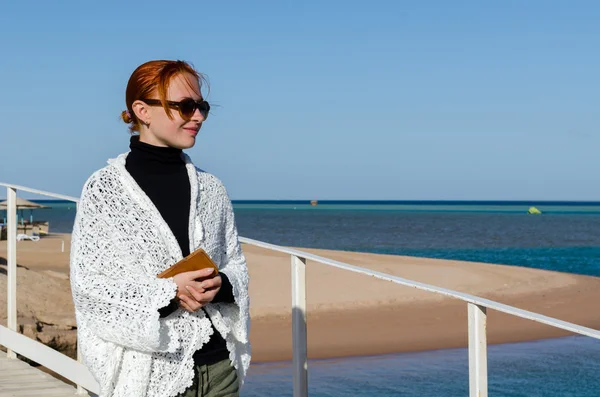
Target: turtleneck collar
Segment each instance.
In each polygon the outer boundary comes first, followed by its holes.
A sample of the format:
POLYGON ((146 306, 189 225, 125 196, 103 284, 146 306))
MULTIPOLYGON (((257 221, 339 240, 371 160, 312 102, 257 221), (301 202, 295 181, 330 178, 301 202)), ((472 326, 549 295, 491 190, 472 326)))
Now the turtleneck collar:
POLYGON ((178 174, 187 175, 186 170, 186 166, 182 150, 170 147, 160 147, 148 144, 140 141, 138 136, 131 136, 130 145, 130 151, 126 158, 126 169, 133 175, 147 174, 148 175, 173 175, 178 174))
POLYGON ((162 168, 172 166, 181 166, 186 164, 182 156, 182 150, 180 149, 169 147, 160 147, 141 142, 139 135, 131 136, 130 143, 130 147, 131 151, 127 157, 127 163, 134 162, 138 164, 143 164, 147 170, 157 167, 162 168))

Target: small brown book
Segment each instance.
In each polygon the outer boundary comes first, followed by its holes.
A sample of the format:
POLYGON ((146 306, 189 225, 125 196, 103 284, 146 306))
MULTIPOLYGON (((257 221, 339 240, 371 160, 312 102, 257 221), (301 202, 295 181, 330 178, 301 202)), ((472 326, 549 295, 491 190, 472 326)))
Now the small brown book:
POLYGON ((201 248, 199 248, 178 262, 162 272, 156 277, 161 278, 170 278, 180 273, 199 270, 206 268, 213 268, 214 272, 207 278, 215 277, 218 273, 218 268, 207 253, 201 248))

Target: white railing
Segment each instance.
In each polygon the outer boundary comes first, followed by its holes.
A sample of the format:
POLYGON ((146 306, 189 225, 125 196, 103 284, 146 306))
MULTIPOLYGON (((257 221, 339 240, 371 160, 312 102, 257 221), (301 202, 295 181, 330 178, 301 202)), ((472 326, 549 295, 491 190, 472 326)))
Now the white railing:
POLYGON ((307 260, 369 276, 426 291, 458 299, 467 303, 468 311, 469 384, 471 397, 487 397, 487 320, 486 309, 492 309, 515 316, 545 324, 589 337, 600 339, 600 331, 521 309, 483 298, 406 279, 348 264, 298 250, 287 248, 246 238, 240 238, 240 242, 288 254, 292 257, 292 288, 293 304, 292 308, 293 352, 294 397, 307 397, 306 323, 305 280, 305 264, 307 260))
MULTIPOLYGON (((471 397, 484 397, 488 395, 487 360, 487 308, 600 340, 600 331, 521 309, 472 295, 430 285, 355 266, 298 250, 240 237, 240 242, 270 250, 285 253, 291 256, 292 293, 293 397, 308 397, 307 329, 306 320, 306 292, 305 273, 307 260, 392 282, 398 284, 458 299, 467 303, 468 310, 469 388, 471 397)), ((36 342, 17 333, 16 298, 16 191, 20 190, 56 198, 77 202, 76 198, 37 190, 24 187, 0 183, 7 188, 8 210, 8 329, 0 326, 0 344, 8 349, 9 357, 16 358, 16 352, 45 366, 77 384, 79 393, 84 393, 86 389, 97 394, 98 386, 88 371, 83 365, 51 349, 46 350, 39 347, 40 343, 36 342)))
POLYGON ((7 327, 0 326, 0 345, 6 347, 8 358, 16 359, 18 353, 46 367, 76 384, 77 388, 77 394, 86 395, 88 391, 99 395, 99 386, 86 367, 82 364, 79 349, 77 349, 78 360, 76 361, 67 356, 62 354, 47 346, 22 335, 18 332, 17 315, 17 265, 16 261, 17 223, 16 215, 17 211, 16 202, 17 190, 24 191, 63 200, 67 200, 77 203, 78 199, 73 197, 52 193, 15 185, 0 183, 0 186, 6 187, 7 191, 7 301, 8 308, 7 313, 7 327))

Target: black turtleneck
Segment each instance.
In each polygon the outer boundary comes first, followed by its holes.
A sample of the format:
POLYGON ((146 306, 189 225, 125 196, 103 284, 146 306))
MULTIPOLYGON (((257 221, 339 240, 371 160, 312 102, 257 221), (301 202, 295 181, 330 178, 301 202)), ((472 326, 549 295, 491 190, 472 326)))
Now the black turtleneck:
POLYGON ((190 253, 188 232, 189 224, 190 194, 190 184, 185 163, 182 158, 182 150, 169 147, 159 147, 147 144, 139 140, 139 136, 132 136, 130 146, 131 150, 126 159, 126 168, 141 188, 152 201, 175 236, 181 248, 183 258, 190 253))
MULTIPOLYGON (((189 245, 189 213, 191 196, 189 179, 186 166, 182 156, 182 150, 169 147, 158 147, 140 141, 138 136, 132 136, 130 143, 131 150, 126 159, 126 169, 153 203, 175 236, 185 258, 190 252, 189 245)), ((213 327, 213 334, 209 342, 195 354, 194 358, 198 364, 209 364, 228 358, 228 353, 224 339, 213 327)), ((225 273, 220 273, 222 280, 222 286, 212 302, 234 302, 232 287, 225 273)), ((177 304, 174 300, 170 305, 159 310, 161 317, 165 317, 177 309, 177 304)))

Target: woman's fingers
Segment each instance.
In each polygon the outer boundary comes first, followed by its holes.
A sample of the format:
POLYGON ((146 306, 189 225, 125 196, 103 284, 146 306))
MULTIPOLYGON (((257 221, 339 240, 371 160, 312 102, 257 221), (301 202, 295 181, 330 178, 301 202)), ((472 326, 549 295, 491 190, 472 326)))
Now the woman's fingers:
POLYGON ((189 312, 193 312, 193 311, 184 300, 180 298, 179 305, 185 310, 189 312))
POLYGON ((180 302, 181 307, 185 310, 189 312, 193 312, 193 310, 184 302, 180 302))
POLYGON ((218 291, 218 288, 215 288, 206 290, 202 288, 199 289, 189 285, 185 287, 188 293, 189 294, 180 294, 180 299, 185 300, 188 306, 189 306, 196 311, 200 308, 211 302, 214 298, 218 291))
POLYGON ((204 291, 203 289, 199 290, 193 287, 188 285, 187 287, 186 285, 186 289, 192 298, 196 300, 197 302, 201 302, 202 300, 202 294, 204 291))
POLYGON ((202 304, 203 306, 213 301, 214 298, 218 290, 212 289, 204 292, 199 295, 200 300, 199 298, 198 302, 202 304))
POLYGON ((194 312, 199 310, 203 305, 190 297, 185 295, 181 295, 180 298, 181 304, 183 308, 191 312, 194 312))
POLYGON ((222 280, 220 276, 220 275, 215 276, 215 277, 205 280, 201 282, 202 287, 207 290, 209 289, 216 288, 220 288, 222 284, 222 280))
POLYGON ((189 278, 190 280, 194 280, 210 276, 214 271, 214 269, 210 268, 206 268, 200 270, 188 272, 189 278))

